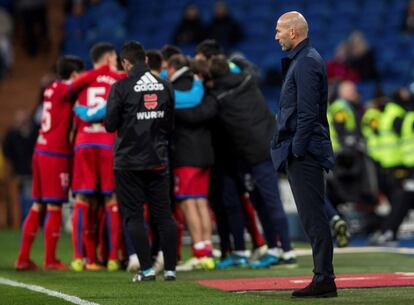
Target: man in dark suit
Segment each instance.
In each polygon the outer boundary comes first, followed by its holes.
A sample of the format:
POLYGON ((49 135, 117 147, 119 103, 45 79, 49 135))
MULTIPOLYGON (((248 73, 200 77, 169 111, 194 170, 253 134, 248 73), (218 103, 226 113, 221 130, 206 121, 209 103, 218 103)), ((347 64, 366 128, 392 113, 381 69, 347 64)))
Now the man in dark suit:
POLYGON ((282 70, 284 78, 279 103, 279 109, 277 117, 277 126, 272 143, 272 158, 276 170, 286 170, 301 221, 312 246, 314 269, 313 281, 303 289, 296 290, 292 293, 292 297, 328 297, 337 296, 332 262, 333 258, 333 246, 328 219, 324 209, 325 187, 325 172, 333 168, 334 162, 334 156, 330 139, 327 117, 327 94, 328 88, 326 71, 324 61, 316 50, 311 47, 308 37, 308 25, 304 17, 299 12, 288 12, 281 16, 277 22, 275 39, 279 42, 283 51, 289 51, 288 56, 282 59, 282 70))

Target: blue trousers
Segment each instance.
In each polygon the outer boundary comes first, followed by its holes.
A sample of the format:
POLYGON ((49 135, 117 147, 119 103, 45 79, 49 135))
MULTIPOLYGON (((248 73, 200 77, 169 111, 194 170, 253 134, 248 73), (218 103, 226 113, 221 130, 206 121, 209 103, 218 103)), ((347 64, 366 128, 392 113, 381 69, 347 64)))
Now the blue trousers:
POLYGON ((230 230, 234 241, 235 250, 244 250, 244 231, 245 225, 243 209, 241 201, 241 195, 247 190, 250 194, 250 198, 256 210, 262 225, 267 244, 269 248, 273 248, 277 246, 277 242, 280 241, 283 251, 291 251, 291 244, 289 234, 287 218, 281 201, 278 186, 278 178, 271 161, 267 160, 256 165, 242 169, 236 162, 230 166, 228 166, 223 178, 223 186, 222 201, 226 212, 230 230), (243 177, 246 173, 250 174, 252 178, 252 185, 246 187, 243 182, 243 177))

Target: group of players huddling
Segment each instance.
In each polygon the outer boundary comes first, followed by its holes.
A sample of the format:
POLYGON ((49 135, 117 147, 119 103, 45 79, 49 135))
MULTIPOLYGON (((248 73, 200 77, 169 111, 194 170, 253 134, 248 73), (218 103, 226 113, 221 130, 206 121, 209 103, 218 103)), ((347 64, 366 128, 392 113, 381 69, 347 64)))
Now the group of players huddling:
MULTIPOLYGON (((177 223, 178 240, 177 245, 178 260, 181 260, 181 237, 185 219, 192 241, 192 258, 177 268, 182 270, 224 268, 249 265, 255 269, 281 264, 293 265, 297 262, 290 243, 287 221, 279 195, 277 175, 272 166, 269 153, 274 118, 260 92, 254 67, 245 60, 227 60, 215 41, 208 40, 201 43, 197 48, 195 59, 189 59, 173 46, 165 46, 161 51, 151 50, 147 52, 147 63, 151 71, 141 82, 149 90, 154 84, 152 74, 169 79, 175 91, 175 126, 171 148, 171 184, 177 204, 172 206, 172 212, 177 223), (221 261, 217 263, 213 260, 212 224, 215 220, 220 235, 221 261), (254 251, 251 257, 244 244, 244 230, 245 226, 251 236, 254 251), (263 228, 264 239, 258 228, 255 209, 263 228), (230 243, 230 234, 234 244, 230 243)), ((133 261, 135 249, 124 250, 129 238, 123 231, 122 218, 115 194, 112 151, 116 134, 107 132, 103 123, 108 95, 113 84, 128 75, 117 69, 117 55, 112 45, 107 43, 97 43, 90 51, 93 69, 84 73, 84 63, 75 56, 65 55, 58 60, 56 70, 59 78, 44 91, 42 122, 33 157, 33 205, 23 224, 20 248, 15 267, 18 271, 40 269, 30 258, 30 250, 39 228, 43 222, 45 245, 44 270, 65 270, 70 268, 56 257, 56 251, 62 224, 62 204, 68 201, 69 188, 75 197, 72 220, 73 260, 70 265, 74 271, 107 269, 111 271, 120 269, 122 259, 130 257, 133 261)), ((154 257, 160 256, 156 230, 151 230, 154 257)), ((154 110, 154 95, 146 94, 148 110, 154 110)), ((147 221, 151 228, 151 214, 147 221)), ((157 272, 163 266, 154 266, 157 272)))
POLYGON ((17 270, 37 270, 37 266, 30 258, 30 249, 43 219, 45 246, 44 268, 64 270, 69 268, 56 257, 56 250, 61 228, 62 212, 62 204, 68 201, 69 186, 75 198, 72 223, 73 227, 72 237, 74 254, 72 265, 74 270, 97 270, 103 268, 97 263, 96 252, 96 230, 98 219, 105 220, 109 230, 108 253, 108 269, 118 269, 118 247, 120 242, 121 222, 114 191, 113 164, 112 148, 116 134, 106 132, 103 124, 88 117, 84 107, 92 111, 99 109, 105 104, 112 84, 126 75, 117 71, 117 55, 111 44, 99 43, 90 50, 94 69, 84 73, 84 64, 81 59, 74 56, 63 56, 58 60, 56 69, 59 78, 44 90, 44 96, 41 125, 32 160, 33 174, 33 183, 32 194, 34 203, 23 224, 20 249, 16 265, 17 270), (105 209, 100 208, 100 202, 104 202, 105 209), (73 115, 76 108, 80 115, 73 115))

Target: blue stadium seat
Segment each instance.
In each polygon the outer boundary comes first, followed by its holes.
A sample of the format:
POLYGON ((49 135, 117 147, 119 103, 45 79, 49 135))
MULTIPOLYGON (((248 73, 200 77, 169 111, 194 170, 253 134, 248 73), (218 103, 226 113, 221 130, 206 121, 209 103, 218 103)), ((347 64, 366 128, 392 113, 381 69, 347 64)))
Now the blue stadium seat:
MULTIPOLYGON (((310 27, 310 36, 312 43, 326 60, 332 58, 337 44, 348 37, 350 32, 357 29, 363 31, 369 42, 376 52, 379 72, 387 81, 401 82, 414 78, 412 74, 414 53, 414 39, 400 34, 403 16, 407 1, 401 0, 348 0, 344 1, 334 0, 226 0, 230 13, 241 22, 246 32, 246 41, 240 44, 240 50, 250 59, 261 66, 261 69, 280 68, 280 58, 286 55, 274 39, 275 22, 280 15, 290 10, 297 10, 303 13, 308 20, 310 27)), ((98 39, 105 39, 119 44, 121 40, 135 39, 142 42, 146 48, 159 47, 170 41, 173 32, 182 15, 184 7, 189 4, 189 0, 177 0, 173 1, 163 0, 156 1, 140 0, 128 1, 126 10, 119 6, 115 0, 102 0, 100 4, 87 11, 85 19, 89 22, 81 26, 87 29, 80 31, 86 33, 85 37, 78 37, 77 24, 68 22, 66 39, 63 51, 80 55, 87 59, 89 46, 98 39)), ((202 19, 207 22, 212 18, 214 2, 207 0, 192 0, 199 8, 202 19)), ((367 96, 372 92, 372 85, 361 84, 362 95, 367 96)), ((189 46, 184 48, 186 54, 194 54, 194 46, 189 46)), ((0 5, 11 1, 0 0, 0 5)))
POLYGON ((354 14, 354 15, 358 14, 360 9, 360 5, 359 1, 353 0, 349 0, 345 1, 335 1, 334 5, 335 7, 335 11, 339 13, 347 13, 354 14))
POLYGON ((388 1, 386 0, 364 0, 366 1, 362 2, 362 11, 363 13, 368 12, 383 12, 387 7, 388 1))
POLYGON ((127 33, 126 39, 127 41, 134 40, 138 41, 147 49, 152 42, 152 36, 147 34, 146 32, 139 32, 131 31, 127 33))
POLYGON ((269 27, 267 24, 260 22, 256 22, 254 23, 250 23, 249 26, 245 27, 245 31, 249 39, 257 43, 257 42, 260 43, 260 41, 267 37, 273 37, 274 35, 274 31, 273 27, 269 27))
POLYGON ((365 103, 366 102, 372 99, 377 85, 375 82, 369 81, 364 81, 359 83, 358 84, 358 90, 361 96, 361 102, 365 103))
POLYGON ((183 54, 191 56, 194 56, 195 55, 195 51, 196 47, 195 45, 187 45, 185 46, 180 46, 181 50, 182 50, 183 54))
POLYGON ((398 88, 405 84, 404 83, 403 80, 395 79, 385 79, 382 84, 382 87, 385 94, 390 95, 398 88))

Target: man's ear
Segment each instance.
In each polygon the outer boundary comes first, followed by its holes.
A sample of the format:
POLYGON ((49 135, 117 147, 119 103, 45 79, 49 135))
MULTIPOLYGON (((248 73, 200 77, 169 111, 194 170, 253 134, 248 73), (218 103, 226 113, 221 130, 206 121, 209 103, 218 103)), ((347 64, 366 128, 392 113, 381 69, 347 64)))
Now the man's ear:
POLYGON ((123 69, 126 73, 127 71, 128 73, 129 67, 128 61, 124 60, 122 62, 123 69))
POLYGON ((148 64, 149 59, 148 58, 146 55, 145 59, 145 63, 148 64))
POLYGON ((105 56, 104 59, 104 63, 107 65, 111 64, 110 63, 110 55, 108 54, 103 55, 105 56))
POLYGON ((290 31, 290 35, 292 39, 296 38, 297 36, 297 32, 295 28, 291 28, 290 31))

